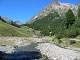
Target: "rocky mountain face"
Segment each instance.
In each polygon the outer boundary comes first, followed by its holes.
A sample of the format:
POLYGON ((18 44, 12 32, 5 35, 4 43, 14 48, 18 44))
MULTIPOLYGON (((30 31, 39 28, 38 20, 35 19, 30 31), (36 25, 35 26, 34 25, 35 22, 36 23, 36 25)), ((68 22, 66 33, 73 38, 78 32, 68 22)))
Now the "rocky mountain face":
POLYGON ((39 19, 43 17, 48 15, 49 13, 57 11, 55 12, 57 12, 61 15, 59 16, 64 16, 64 15, 66 12, 67 11, 70 9, 72 9, 72 10, 75 16, 77 13, 78 6, 73 4, 67 3, 50 3, 47 7, 43 9, 40 13, 32 18, 32 21, 36 21, 34 20, 38 18, 39 19))

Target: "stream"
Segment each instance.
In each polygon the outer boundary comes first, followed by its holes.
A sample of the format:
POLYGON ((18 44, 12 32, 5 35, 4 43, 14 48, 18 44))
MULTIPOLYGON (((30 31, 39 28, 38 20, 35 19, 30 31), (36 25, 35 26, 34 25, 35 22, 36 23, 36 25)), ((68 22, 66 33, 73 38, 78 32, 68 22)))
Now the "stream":
POLYGON ((41 51, 35 48, 37 45, 36 43, 31 43, 31 44, 26 46, 20 47, 15 49, 15 52, 11 53, 5 53, 1 51, 0 52, 0 60, 33 60, 37 59, 37 60, 41 58, 42 58, 42 56, 40 52, 41 51))

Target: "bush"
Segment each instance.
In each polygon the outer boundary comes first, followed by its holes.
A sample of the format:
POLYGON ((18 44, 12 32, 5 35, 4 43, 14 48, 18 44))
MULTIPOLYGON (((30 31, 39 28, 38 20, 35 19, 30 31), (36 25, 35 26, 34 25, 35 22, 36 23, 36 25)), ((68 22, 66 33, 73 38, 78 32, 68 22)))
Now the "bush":
POLYGON ((65 30, 65 37, 72 38, 74 38, 79 35, 79 29, 77 27, 73 26, 69 28, 70 29, 65 30))
POLYGON ((70 45, 75 44, 77 42, 74 40, 70 40, 70 45))
POLYGON ((48 60, 50 59, 46 56, 48 55, 42 55, 42 60, 48 60))

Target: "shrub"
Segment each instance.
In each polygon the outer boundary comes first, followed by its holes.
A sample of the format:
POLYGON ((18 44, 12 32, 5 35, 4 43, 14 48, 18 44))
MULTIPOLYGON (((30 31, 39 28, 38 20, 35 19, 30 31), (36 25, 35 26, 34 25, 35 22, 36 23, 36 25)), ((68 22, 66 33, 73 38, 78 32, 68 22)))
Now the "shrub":
POLYGON ((75 44, 77 42, 74 40, 70 40, 70 45, 75 44))

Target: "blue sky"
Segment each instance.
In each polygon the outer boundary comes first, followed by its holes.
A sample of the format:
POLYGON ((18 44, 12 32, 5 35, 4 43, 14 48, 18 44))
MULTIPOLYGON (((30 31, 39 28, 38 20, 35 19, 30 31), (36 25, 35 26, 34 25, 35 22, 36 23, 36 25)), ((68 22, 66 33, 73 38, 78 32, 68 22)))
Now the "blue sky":
MULTIPOLYGON (((28 21, 32 18, 30 17, 37 15, 40 10, 49 4, 51 0, 0 0, 0 15, 3 16, 7 16, 11 18, 11 19, 15 21, 18 20, 23 23, 28 21)), ((78 0, 61 0, 61 2, 64 2, 76 4, 78 0)))

